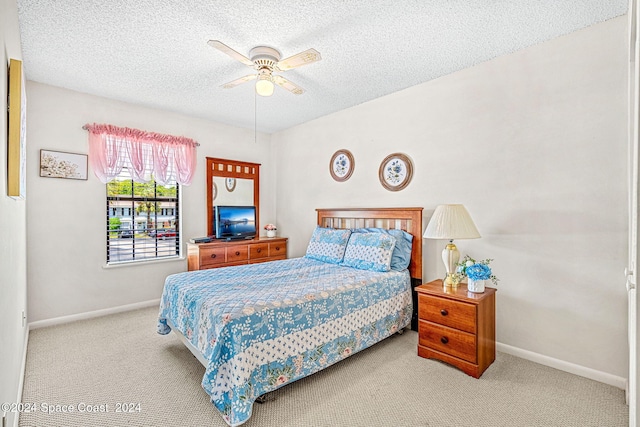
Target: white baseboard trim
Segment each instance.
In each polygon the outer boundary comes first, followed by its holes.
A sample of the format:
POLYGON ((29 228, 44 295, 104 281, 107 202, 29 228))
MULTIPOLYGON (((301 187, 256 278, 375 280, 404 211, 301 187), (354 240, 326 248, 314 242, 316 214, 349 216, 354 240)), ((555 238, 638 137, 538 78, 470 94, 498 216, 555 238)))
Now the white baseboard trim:
POLYGON ((120 306, 88 312, 54 318, 32 322, 29 323, 29 328, 30 330, 67 323, 75 321, 82 320, 114 314, 144 308, 150 307, 155 305, 159 306, 160 299, 146 301, 120 306))
MULTIPOLYGON (((613 386, 618 388, 624 390, 628 379, 603 372, 523 349, 498 342, 496 344, 496 350, 505 353, 525 359, 546 366, 567 372, 613 386)), ((72 315, 32 322, 28 325, 25 342, 22 366, 22 375, 19 387, 19 394, 17 402, 21 399, 26 358, 28 335, 29 330, 51 326, 128 311, 159 305, 161 299, 157 299, 147 301, 72 315)), ((17 416, 15 425, 17 427, 17 416)))
POLYGON ((626 385, 627 379, 622 377, 617 376, 561 360, 498 342, 496 344, 496 350, 505 353, 515 356, 553 368, 567 372, 613 386, 624 390, 626 385))
MULTIPOLYGON (((24 381, 26 370, 26 364, 27 350, 29 334, 29 326, 25 327, 25 328, 22 359, 20 373, 17 395, 15 402, 22 402, 22 396, 24 385, 24 381)), ((20 412, 16 412, 14 418, 13 427, 19 427, 19 420, 20 412)))

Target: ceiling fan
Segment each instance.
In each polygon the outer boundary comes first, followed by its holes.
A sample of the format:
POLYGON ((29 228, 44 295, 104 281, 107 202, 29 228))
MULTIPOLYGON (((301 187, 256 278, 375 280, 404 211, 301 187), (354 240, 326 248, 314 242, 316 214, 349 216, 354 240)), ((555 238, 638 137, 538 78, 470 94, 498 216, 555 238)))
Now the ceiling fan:
POLYGON ((231 48, 217 40, 209 40, 208 44, 244 64, 257 70, 257 73, 248 75, 232 81, 221 86, 226 89, 232 88, 245 82, 257 79, 256 86, 256 92, 262 96, 272 96, 274 89, 274 83, 297 95, 304 93, 304 89, 281 76, 272 74, 274 71, 281 72, 306 65, 321 60, 320 53, 312 48, 282 60, 279 51, 273 48, 265 46, 257 46, 250 50, 248 58, 231 48))

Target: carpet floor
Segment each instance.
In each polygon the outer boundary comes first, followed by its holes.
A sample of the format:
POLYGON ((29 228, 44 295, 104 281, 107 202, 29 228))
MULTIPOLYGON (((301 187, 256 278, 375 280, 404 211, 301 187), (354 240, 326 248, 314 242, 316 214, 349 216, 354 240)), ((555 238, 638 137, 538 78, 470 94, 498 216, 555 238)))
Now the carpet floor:
MULTIPOLYGON (((480 379, 475 379, 444 363, 417 357, 417 332, 408 331, 401 335, 396 335, 329 368, 268 394, 264 404, 255 404, 252 417, 244 427, 364 426, 497 427, 501 426, 628 427, 628 412, 623 390, 501 353, 480 379)), ((139 310, 30 331, 22 402, 34 406, 20 416, 20 427, 208 426, 222 427, 226 425, 200 385, 204 368, 175 335, 161 336, 156 333, 157 308, 139 310)))

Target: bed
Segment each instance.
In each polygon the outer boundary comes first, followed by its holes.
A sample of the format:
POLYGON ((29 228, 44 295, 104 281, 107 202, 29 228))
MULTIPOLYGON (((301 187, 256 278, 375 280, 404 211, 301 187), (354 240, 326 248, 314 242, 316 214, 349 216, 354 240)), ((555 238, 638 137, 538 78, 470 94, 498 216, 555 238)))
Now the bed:
POLYGON ((414 314, 412 288, 422 281, 422 208, 363 209, 317 209, 318 222, 304 257, 265 263, 179 273, 167 277, 160 305, 158 332, 165 335, 173 331, 206 368, 201 384, 227 424, 233 427, 243 424, 250 418, 254 401, 265 394, 323 369, 400 331, 411 323, 414 314), (405 249, 407 258, 390 270, 388 258, 394 257, 391 266, 396 262, 402 236, 414 241, 405 249))

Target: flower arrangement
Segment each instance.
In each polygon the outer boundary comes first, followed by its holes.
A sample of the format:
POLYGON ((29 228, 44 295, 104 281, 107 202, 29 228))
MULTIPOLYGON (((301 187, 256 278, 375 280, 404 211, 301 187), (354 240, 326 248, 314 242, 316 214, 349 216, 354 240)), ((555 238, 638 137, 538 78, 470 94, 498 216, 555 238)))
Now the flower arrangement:
POLYGON ((466 272, 468 277, 473 280, 488 280, 491 275, 491 269, 488 265, 484 264, 474 264, 466 268, 466 272))
POLYGON ((464 277, 468 277, 472 280, 491 280, 495 286, 499 280, 493 273, 489 265, 493 259, 486 259, 477 261, 466 254, 465 256, 457 265, 455 276, 460 282, 464 277))
POLYGON ((273 231, 277 230, 277 227, 273 224, 266 224, 264 227, 265 230, 269 231, 273 231))

